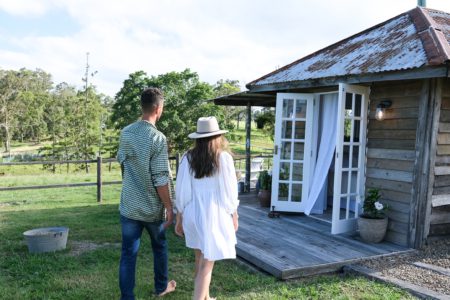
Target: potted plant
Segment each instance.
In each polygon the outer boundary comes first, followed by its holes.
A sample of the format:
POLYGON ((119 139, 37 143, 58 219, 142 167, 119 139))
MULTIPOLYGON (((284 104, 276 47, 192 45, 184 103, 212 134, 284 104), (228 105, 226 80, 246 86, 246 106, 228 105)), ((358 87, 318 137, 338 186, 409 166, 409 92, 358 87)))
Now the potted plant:
POLYGON ((363 205, 363 212, 358 219, 358 226, 360 235, 363 240, 367 242, 373 243, 377 243, 382 241, 386 233, 388 223, 388 219, 384 212, 387 210, 387 205, 383 205, 379 200, 381 196, 378 189, 369 189, 367 195, 364 200, 363 205))
POLYGON ((271 197, 272 176, 271 175, 268 170, 264 170, 259 173, 258 183, 259 181, 259 189, 258 198, 262 207, 270 207, 271 197))

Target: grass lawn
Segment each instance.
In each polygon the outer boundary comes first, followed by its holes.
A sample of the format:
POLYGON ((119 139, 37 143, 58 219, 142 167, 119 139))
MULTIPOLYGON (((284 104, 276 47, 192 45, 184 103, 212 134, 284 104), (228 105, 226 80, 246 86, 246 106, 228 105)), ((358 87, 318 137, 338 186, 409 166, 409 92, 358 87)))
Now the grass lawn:
MULTIPOLYGON (((42 165, 38 164, 34 165, 23 165, 1 166, 0 174, 0 187, 25 186, 32 186, 56 184, 63 184, 76 183, 93 182, 97 182, 97 167, 95 163, 91 163, 89 174, 83 169, 81 169, 79 164, 75 165, 71 164, 68 172, 65 164, 57 166, 55 174, 49 169, 44 169, 42 165)), ((116 162, 111 163, 111 171, 109 168, 109 163, 102 163, 102 181, 104 182, 121 180, 121 173, 119 164, 116 162)), ((0 193, 0 200, 2 196, 0 193)))
MULTIPOLYGON (((104 186, 104 200, 102 204, 96 204, 96 187, 89 187, 6 192, 0 192, 0 299, 118 299, 120 295, 118 287, 118 266, 120 254, 120 228, 118 210, 118 201, 120 193, 120 185, 104 186), (29 229, 48 226, 67 226, 70 230, 67 250, 55 253, 29 255, 21 233, 29 229)), ((268 275, 253 272, 235 261, 217 261, 211 285, 211 295, 223 299, 413 299, 412 297, 396 288, 357 277, 337 274, 289 281, 280 281, 268 275)), ((190 299, 193 292, 193 276, 194 260, 193 253, 184 247, 184 241, 175 236, 171 227, 168 234, 170 278, 176 280, 178 284, 176 292, 165 297, 165 299, 190 299)), ((137 263, 137 280, 135 292, 138 299, 153 299, 152 260, 151 250, 148 236, 144 235, 137 263)))

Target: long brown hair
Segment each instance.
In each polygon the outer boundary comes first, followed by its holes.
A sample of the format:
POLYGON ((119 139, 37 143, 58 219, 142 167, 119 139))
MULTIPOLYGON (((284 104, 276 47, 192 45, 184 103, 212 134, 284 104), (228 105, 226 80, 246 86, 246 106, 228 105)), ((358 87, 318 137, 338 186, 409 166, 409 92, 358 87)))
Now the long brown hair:
POLYGON ((198 179, 205 177, 210 177, 214 175, 220 168, 219 160, 220 152, 228 150, 228 145, 227 140, 221 135, 218 135, 210 137, 196 139, 194 147, 187 152, 187 157, 191 171, 194 173, 194 177, 198 179))

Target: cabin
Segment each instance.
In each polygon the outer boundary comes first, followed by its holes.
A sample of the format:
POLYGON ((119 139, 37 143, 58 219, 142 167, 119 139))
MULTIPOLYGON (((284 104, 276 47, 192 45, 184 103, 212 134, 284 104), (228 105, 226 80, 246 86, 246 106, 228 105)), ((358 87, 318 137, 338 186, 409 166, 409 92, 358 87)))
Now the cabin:
MULTIPOLYGON (((252 106, 276 107, 276 120, 271 209, 280 212, 303 213, 307 216, 330 221, 330 235, 348 234, 357 231, 357 219, 362 210, 362 202, 369 188, 380 189, 381 202, 388 205, 389 226, 385 241, 409 248, 420 248, 429 238, 450 235, 450 13, 417 7, 282 67, 247 84, 248 91, 213 99, 217 105, 245 105, 249 113, 252 106)), ((247 150, 251 146, 250 125, 247 124, 247 150)), ((250 168, 250 158, 246 167, 250 168)))

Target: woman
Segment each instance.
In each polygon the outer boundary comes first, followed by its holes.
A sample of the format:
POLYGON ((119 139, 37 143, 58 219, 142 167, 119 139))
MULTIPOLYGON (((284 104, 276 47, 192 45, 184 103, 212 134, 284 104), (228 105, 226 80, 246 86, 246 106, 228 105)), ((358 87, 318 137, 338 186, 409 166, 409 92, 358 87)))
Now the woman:
POLYGON ((225 151, 226 141, 222 135, 228 131, 220 130, 215 117, 199 118, 197 125, 197 132, 189 134, 189 138, 195 139, 195 146, 184 155, 181 161, 177 175, 176 184, 176 204, 177 214, 175 230, 176 234, 185 237, 187 247, 194 249, 195 255, 195 277, 194 300, 200 300, 211 299, 209 295, 209 288, 213 267, 216 260, 235 258, 236 232, 238 225, 238 218, 237 209, 239 202, 238 198, 237 183, 233 159, 229 153, 225 151))

